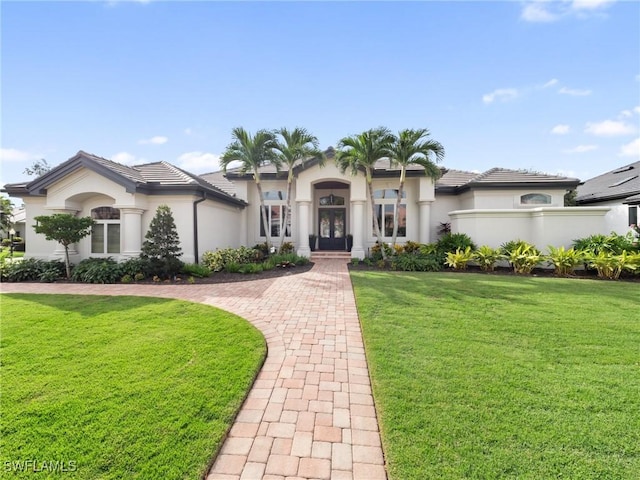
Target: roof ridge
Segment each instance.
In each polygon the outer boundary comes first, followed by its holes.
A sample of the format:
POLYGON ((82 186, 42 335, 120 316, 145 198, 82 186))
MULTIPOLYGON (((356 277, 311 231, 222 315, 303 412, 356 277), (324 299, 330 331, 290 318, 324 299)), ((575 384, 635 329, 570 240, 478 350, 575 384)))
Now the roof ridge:
POLYGON ((179 168, 168 162, 164 161, 158 162, 171 170, 180 176, 189 183, 198 183, 198 181, 194 178, 193 174, 191 174, 179 168))

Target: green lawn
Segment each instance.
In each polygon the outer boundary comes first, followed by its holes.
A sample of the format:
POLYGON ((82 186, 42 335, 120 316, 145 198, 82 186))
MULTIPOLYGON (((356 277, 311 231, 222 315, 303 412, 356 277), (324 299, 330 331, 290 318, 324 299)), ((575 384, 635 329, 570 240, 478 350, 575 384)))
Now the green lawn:
POLYGON ((632 283, 469 274, 425 273, 351 272, 363 331, 390 478, 395 480, 424 479, 636 479, 640 478, 640 284, 632 283))
MULTIPOLYGON (((74 462, 76 471, 64 474, 64 478, 103 479, 199 479, 206 470, 265 357, 266 347, 262 335, 247 322, 236 316, 208 306, 173 300, 133 297, 43 295, 5 295, 0 296, 2 314, 1 337, 2 372, 1 376, 0 477, 11 468, 6 462, 38 461, 37 470, 46 462, 74 462)), ((38 478, 50 478, 45 471, 38 478)))

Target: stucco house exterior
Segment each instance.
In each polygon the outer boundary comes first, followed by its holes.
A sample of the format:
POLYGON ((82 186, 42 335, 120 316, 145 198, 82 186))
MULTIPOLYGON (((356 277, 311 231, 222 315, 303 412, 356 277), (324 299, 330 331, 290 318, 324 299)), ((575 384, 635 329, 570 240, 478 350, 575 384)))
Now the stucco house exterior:
POLYGON ((607 233, 613 231, 624 235, 629 229, 629 225, 637 225, 639 221, 638 211, 640 207, 640 160, 633 163, 614 169, 586 181, 577 188, 576 204, 582 206, 606 206, 610 209, 605 218, 607 233))
MULTIPOLYGON (((36 216, 62 212, 92 217, 98 222, 91 235, 74 247, 72 262, 88 257, 107 256, 122 259, 138 255, 146 232, 158 206, 166 203, 172 209, 180 238, 185 262, 196 262, 205 251, 244 245, 251 246, 265 241, 258 193, 252 174, 237 169, 201 175, 194 175, 166 162, 127 166, 81 151, 73 157, 31 182, 5 185, 4 191, 23 200, 25 205, 27 257, 54 258, 63 254, 62 247, 35 233, 32 227, 36 216)), ((400 210, 395 212, 399 171, 383 159, 376 166, 373 177, 374 201, 385 241, 390 241, 394 223, 398 221, 398 242, 413 241, 428 243, 436 241, 440 223, 450 223, 453 232, 468 233, 478 245, 485 244, 496 247, 506 241, 519 238, 541 245, 569 245, 574 237, 604 232, 604 217, 609 207, 564 208, 564 193, 580 184, 578 179, 514 170, 495 168, 481 174, 446 169, 435 183, 418 166, 409 168, 400 210)), ((291 198, 291 220, 284 240, 293 243, 299 255, 310 256, 309 235, 317 235, 317 249, 345 251, 347 235, 353 238, 352 257, 364 258, 375 243, 365 176, 340 172, 333 161, 334 151, 329 147, 324 167, 313 161, 295 167, 291 198)), ((268 223, 274 243, 279 243, 281 218, 286 199, 286 172, 278 172, 273 166, 264 166, 261 171, 262 187, 268 210, 268 223)))

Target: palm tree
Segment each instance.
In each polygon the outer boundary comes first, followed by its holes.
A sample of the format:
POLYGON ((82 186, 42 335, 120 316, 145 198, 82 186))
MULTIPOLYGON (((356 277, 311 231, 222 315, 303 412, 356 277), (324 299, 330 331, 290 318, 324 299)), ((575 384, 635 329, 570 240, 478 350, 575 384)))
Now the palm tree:
POLYGON ((406 178, 406 171, 408 166, 414 164, 422 166, 427 176, 435 180, 440 176, 441 172, 435 163, 440 162, 444 158, 445 152, 444 148, 439 142, 429 139, 429 133, 428 129, 406 129, 400 131, 393 144, 388 150, 388 154, 391 160, 392 165, 396 165, 400 166, 400 177, 397 198, 394 213, 394 223, 392 241, 392 245, 395 246, 397 237, 398 223, 398 213, 400 206, 406 178), (431 158, 435 155, 435 162, 431 158))
POLYGON ((376 212, 372 182, 372 175, 375 164, 378 160, 387 157, 389 149, 392 145, 395 138, 386 127, 380 127, 363 132, 359 135, 342 138, 337 145, 336 164, 343 173, 348 169, 356 176, 360 170, 364 170, 370 199, 374 230, 377 240, 380 245, 383 257, 386 261, 386 253, 382 242, 380 226, 376 212))
POLYGON ((232 130, 233 141, 227 148, 221 159, 221 165, 225 173, 230 163, 236 161, 241 162, 241 173, 252 172, 259 194, 262 216, 262 223, 265 231, 267 247, 271 249, 271 240, 270 227, 268 221, 268 212, 264 200, 259 170, 261 166, 272 163, 278 167, 278 159, 275 153, 276 142, 274 133, 267 130, 260 130, 253 136, 241 127, 237 127, 232 130))
POLYGON ((282 216, 282 221, 280 237, 280 245, 283 245, 291 209, 291 193, 294 171, 294 166, 299 162, 302 166, 306 162, 313 159, 319 159, 320 166, 323 166, 325 157, 322 151, 318 148, 319 143, 317 138, 311 134, 304 128, 297 127, 291 131, 286 128, 282 128, 275 132, 282 138, 276 140, 276 144, 275 148, 278 161, 280 167, 285 166, 288 168, 287 181, 287 192, 285 209, 282 216))

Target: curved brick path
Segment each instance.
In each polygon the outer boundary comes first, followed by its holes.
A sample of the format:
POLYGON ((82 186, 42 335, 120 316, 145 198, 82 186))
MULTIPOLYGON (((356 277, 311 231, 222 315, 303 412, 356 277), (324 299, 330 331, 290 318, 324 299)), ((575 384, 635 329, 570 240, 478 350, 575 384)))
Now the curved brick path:
POLYGON ((215 306, 242 316, 263 332, 268 346, 267 359, 234 424, 206 480, 256 479, 275 480, 312 479, 351 480, 369 480, 386 479, 383 455, 352 287, 344 260, 319 260, 310 272, 278 278, 220 285, 137 285, 31 284, 1 284, 1 292, 135 295, 185 299, 215 306))

